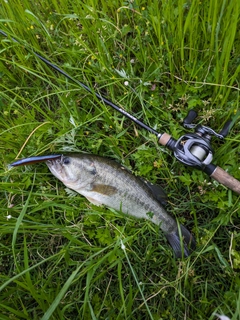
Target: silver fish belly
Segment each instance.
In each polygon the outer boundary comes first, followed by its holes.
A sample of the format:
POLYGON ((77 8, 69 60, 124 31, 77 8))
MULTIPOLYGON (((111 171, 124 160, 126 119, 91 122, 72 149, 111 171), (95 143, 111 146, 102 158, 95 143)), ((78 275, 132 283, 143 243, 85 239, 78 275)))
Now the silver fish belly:
POLYGON ((91 202, 96 205, 105 205, 121 212, 127 214, 140 218, 145 218, 160 226, 173 249, 176 257, 188 256, 191 250, 195 249, 195 239, 187 229, 181 225, 179 226, 174 218, 166 212, 161 203, 157 200, 152 191, 144 181, 130 173, 130 172, 115 161, 100 156, 85 154, 76 154, 78 155, 63 156, 60 158, 47 160, 46 163, 53 175, 63 182, 67 187, 72 189, 84 196, 91 202))

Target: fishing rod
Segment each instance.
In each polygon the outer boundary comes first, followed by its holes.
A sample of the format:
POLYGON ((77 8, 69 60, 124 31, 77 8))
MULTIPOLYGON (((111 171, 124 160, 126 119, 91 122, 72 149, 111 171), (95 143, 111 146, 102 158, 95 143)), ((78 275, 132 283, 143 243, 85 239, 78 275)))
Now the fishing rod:
MULTIPOLYGON (((177 140, 172 137, 167 133, 160 133, 155 130, 106 98, 96 92, 81 82, 72 77, 63 70, 33 50, 28 48, 34 55, 46 64, 78 85, 97 97, 103 103, 110 106, 144 129, 157 136, 158 142, 162 145, 173 151, 174 157, 182 163, 184 164, 201 170, 220 183, 237 193, 240 194, 240 182, 218 166, 212 164, 213 156, 213 149, 211 145, 211 141, 212 135, 222 140, 229 132, 232 122, 231 120, 226 122, 223 128, 219 133, 215 132, 212 128, 198 124, 197 125, 193 123, 197 116, 197 112, 193 110, 190 110, 183 122, 183 127, 190 129, 194 129, 194 133, 186 133, 177 140)), ((10 39, 15 42, 21 43, 13 37, 9 37, 4 31, 0 30, 0 34, 10 39)))

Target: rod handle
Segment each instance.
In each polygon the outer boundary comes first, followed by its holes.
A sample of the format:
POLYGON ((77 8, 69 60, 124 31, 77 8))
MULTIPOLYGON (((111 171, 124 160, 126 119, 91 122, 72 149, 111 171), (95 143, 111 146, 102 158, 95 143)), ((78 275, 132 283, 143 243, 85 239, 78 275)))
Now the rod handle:
POLYGON ((163 133, 160 137, 158 142, 160 142, 158 143, 164 146, 166 146, 169 141, 171 140, 171 136, 169 134, 165 133, 163 133))
POLYGON ((237 193, 240 194, 240 181, 239 181, 233 177, 224 170, 221 168, 217 166, 210 176, 211 177, 223 185, 227 187, 237 193))

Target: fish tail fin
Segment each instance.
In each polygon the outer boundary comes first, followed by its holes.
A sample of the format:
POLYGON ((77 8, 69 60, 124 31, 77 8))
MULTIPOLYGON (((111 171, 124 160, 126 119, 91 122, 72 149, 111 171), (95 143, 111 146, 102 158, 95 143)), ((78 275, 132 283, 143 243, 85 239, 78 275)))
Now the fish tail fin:
POLYGON ((192 251, 196 248, 196 243, 195 239, 191 233, 184 226, 180 225, 178 229, 176 231, 166 234, 166 237, 168 241, 172 247, 175 254, 176 258, 188 257, 192 251))

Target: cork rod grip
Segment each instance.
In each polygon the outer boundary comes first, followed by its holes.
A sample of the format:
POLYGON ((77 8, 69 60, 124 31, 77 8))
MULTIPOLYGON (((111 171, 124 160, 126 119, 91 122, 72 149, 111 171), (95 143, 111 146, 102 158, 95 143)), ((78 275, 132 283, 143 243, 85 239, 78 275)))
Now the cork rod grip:
POLYGON ((160 138, 159 141, 160 144, 164 146, 168 145, 167 144, 171 138, 172 137, 168 134, 167 133, 163 133, 160 138))
POLYGON ((240 194, 240 181, 234 178, 221 168, 217 166, 216 168, 210 176, 217 181, 235 192, 239 194, 240 194))

